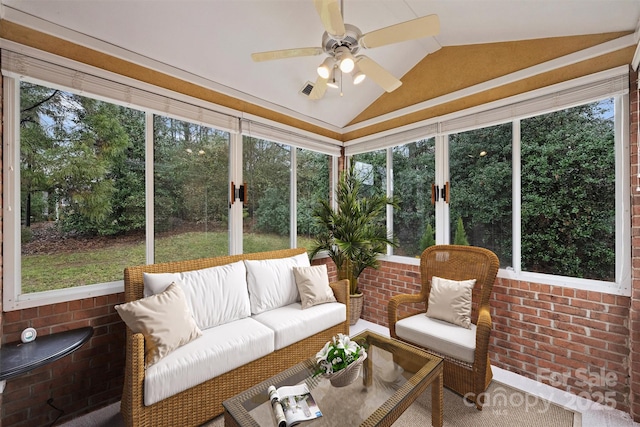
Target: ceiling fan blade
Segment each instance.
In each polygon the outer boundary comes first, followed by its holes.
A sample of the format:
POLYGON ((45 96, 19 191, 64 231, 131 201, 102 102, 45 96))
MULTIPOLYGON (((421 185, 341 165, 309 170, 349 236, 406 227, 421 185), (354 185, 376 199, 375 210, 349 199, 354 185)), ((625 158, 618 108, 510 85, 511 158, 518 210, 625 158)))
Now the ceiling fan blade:
POLYGON ((256 53, 251 54, 253 61, 257 62, 280 59, 290 58, 295 57, 312 56, 319 55, 323 53, 323 49, 319 47, 310 47, 306 48, 296 48, 280 50, 262 52, 256 53))
POLYGON ((360 45, 366 48, 372 48, 400 42, 436 35, 440 32, 440 25, 438 15, 434 14, 408 21, 370 32, 362 36, 359 41, 360 45))
POLYGON ((333 36, 342 37, 345 35, 346 31, 338 0, 314 0, 315 6, 326 32, 333 36))
POLYGON ((321 99, 324 95, 326 91, 328 79, 324 79, 320 77, 318 77, 315 82, 314 86, 309 95, 309 99, 316 100, 321 99))
POLYGON ((365 75, 379 85, 387 92, 391 92, 398 88, 402 83, 402 82, 377 63, 366 56, 358 56, 357 64, 365 75))

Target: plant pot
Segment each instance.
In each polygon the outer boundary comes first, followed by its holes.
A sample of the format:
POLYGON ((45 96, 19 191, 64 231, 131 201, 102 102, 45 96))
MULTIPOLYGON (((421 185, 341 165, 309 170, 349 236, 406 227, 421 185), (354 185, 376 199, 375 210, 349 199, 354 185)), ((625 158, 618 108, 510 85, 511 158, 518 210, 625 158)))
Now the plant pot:
POLYGON ((367 357, 366 352, 363 352, 358 359, 349 365, 345 368, 337 372, 330 374, 324 374, 323 376, 329 379, 332 386, 337 387, 343 387, 348 385, 354 382, 358 378, 364 361, 367 357))
POLYGON ((350 295, 350 305, 349 320, 349 324, 352 326, 356 324, 362 313, 363 307, 364 294, 360 293, 358 294, 354 294, 350 295))

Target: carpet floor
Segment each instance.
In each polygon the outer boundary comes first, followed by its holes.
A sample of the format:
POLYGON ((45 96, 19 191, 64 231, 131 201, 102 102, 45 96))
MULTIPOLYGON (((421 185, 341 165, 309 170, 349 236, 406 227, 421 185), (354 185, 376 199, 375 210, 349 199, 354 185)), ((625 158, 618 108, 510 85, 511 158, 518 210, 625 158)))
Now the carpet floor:
MULTIPOLYGON (((494 380, 487 391, 484 409, 479 411, 460 396, 444 388, 444 427, 464 427, 468 426, 487 427, 536 427, 540 426, 551 427, 581 427, 581 415, 543 399, 515 389, 494 380)), ((116 403, 65 423, 60 427, 122 427, 124 423, 119 411, 120 404, 116 403)), ((431 424, 431 389, 427 389, 394 424, 394 426, 421 427, 431 424)), ((207 427, 224 427, 224 417, 220 416, 203 425, 207 427)), ((305 424, 312 426, 324 426, 321 418, 305 424)))

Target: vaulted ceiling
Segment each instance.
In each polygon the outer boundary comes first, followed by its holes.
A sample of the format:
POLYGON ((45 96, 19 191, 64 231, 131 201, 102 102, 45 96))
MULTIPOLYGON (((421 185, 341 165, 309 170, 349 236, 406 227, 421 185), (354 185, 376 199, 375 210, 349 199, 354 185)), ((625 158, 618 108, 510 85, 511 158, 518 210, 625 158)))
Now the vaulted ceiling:
POLYGON ((344 140, 350 140, 385 129, 444 114, 478 104, 631 62, 637 42, 635 33, 640 17, 640 0, 342 0, 344 22, 356 25, 364 33, 426 15, 438 14, 441 31, 435 36, 368 49, 365 54, 402 81, 402 86, 388 94, 370 79, 355 87, 348 76, 343 79, 341 89, 328 89, 323 99, 313 100, 299 92, 305 84, 316 80, 316 67, 325 59, 323 55, 253 63, 250 53, 288 48, 320 46, 324 29, 312 0, 126 0, 1 0, 0 37, 70 56, 63 46, 67 41, 78 47, 77 61, 87 57, 85 51, 97 52, 173 76, 220 94, 213 100, 223 105, 281 121, 344 140), (49 44, 36 40, 35 34, 50 38, 49 44))

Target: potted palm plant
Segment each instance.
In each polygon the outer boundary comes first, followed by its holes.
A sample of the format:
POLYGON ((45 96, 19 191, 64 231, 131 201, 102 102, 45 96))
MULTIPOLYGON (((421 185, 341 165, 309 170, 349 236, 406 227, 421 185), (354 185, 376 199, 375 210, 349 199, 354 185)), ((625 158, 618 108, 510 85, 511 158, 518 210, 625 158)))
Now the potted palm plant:
POLYGON ((338 272, 338 279, 348 279, 350 284, 351 307, 350 324, 355 324, 361 315, 363 296, 358 287, 358 277, 368 267, 379 268, 378 256, 386 253, 387 245, 398 246, 394 236, 388 234, 386 226, 386 205, 398 206, 397 198, 390 198, 378 191, 365 196, 363 180, 358 175, 352 158, 349 167, 340 174, 336 193, 338 209, 334 210, 328 200, 320 200, 314 209, 313 216, 319 230, 312 245, 310 256, 312 258, 321 251, 325 251, 335 264, 338 272))

